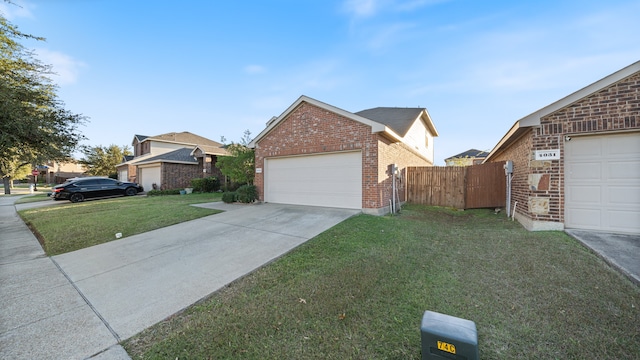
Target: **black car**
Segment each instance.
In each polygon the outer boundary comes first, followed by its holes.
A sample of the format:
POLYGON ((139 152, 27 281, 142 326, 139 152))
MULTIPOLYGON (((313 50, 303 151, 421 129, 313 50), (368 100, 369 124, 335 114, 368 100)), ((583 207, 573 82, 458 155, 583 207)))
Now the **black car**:
POLYGON ((120 196, 133 196, 140 192, 143 192, 143 187, 136 183, 124 182, 109 178, 99 177, 87 177, 83 178, 76 178, 68 180, 64 183, 53 187, 51 197, 55 200, 69 200, 72 202, 81 202, 88 198, 120 196))

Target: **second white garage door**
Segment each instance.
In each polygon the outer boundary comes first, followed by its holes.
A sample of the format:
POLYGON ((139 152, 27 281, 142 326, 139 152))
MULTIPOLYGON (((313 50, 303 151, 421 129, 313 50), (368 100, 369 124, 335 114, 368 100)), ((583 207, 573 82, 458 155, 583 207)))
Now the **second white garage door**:
POLYGON ((144 191, 148 191, 153 190, 153 184, 157 185, 159 190, 161 183, 161 166, 155 166, 153 167, 148 167, 140 168, 140 178, 138 183, 144 187, 144 191))
POLYGON ((566 181, 565 218, 565 227, 612 232, 640 234, 640 133, 629 133, 592 136, 576 137, 565 143, 565 177, 566 181))
POLYGON ((362 159, 361 152, 334 153, 328 154, 265 159, 264 173, 265 185, 265 202, 357 209, 362 209, 362 159))

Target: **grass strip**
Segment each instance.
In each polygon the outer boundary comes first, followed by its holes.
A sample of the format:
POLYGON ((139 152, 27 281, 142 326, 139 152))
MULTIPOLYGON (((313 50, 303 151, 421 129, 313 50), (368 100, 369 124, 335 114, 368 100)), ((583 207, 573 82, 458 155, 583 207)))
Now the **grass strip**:
POLYGON ((488 210, 458 211, 407 205, 400 216, 377 217, 364 215, 353 217, 309 241, 277 261, 231 284, 204 301, 124 342, 125 348, 134 359, 351 359, 417 359, 421 358, 420 325, 423 311, 432 310, 475 321, 479 332, 480 358, 485 359, 591 359, 638 358, 640 353, 640 289, 563 232, 527 232, 519 224, 488 210))
POLYGON ((80 203, 69 203, 61 205, 28 209, 19 211, 20 216, 38 237, 47 255, 51 256, 76 250, 111 241, 116 240, 115 233, 122 233, 123 237, 129 236, 218 213, 218 210, 207 209, 190 206, 191 204, 215 201, 220 199, 221 195, 216 193, 210 194, 198 194, 145 197, 125 197, 87 201, 80 203))

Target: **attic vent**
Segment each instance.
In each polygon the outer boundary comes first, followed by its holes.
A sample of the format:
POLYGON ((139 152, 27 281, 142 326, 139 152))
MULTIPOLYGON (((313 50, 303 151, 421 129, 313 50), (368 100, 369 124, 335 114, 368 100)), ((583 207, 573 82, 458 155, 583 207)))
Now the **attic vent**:
POLYGON ((269 120, 267 121, 266 125, 268 126, 272 124, 277 118, 278 117, 274 116, 269 120))

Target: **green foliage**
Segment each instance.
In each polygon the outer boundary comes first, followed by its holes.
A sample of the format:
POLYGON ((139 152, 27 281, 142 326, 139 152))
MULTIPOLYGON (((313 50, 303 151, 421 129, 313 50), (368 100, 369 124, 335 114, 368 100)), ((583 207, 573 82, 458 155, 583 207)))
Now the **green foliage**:
MULTIPOLYGON (((51 66, 43 64, 33 56, 33 52, 26 49, 18 40, 32 39, 42 41, 44 38, 22 33, 0 13, 0 176, 9 179, 15 175, 15 170, 25 165, 36 165, 52 160, 67 160, 84 137, 78 130, 78 126, 84 123, 85 117, 66 110, 62 101, 57 98, 57 88, 48 76, 52 74, 51 66)), ((5 194, 9 190, 5 185, 5 194)))
POLYGON ((101 146, 100 145, 93 147, 85 147, 83 151, 85 158, 81 159, 80 163, 86 166, 87 170, 87 174, 95 176, 104 176, 117 177, 117 172, 116 165, 117 165, 123 162, 123 157, 132 154, 127 146, 120 147, 113 144, 107 147, 101 146))
POLYGON ((220 190, 220 184, 219 180, 215 177, 211 176, 206 178, 197 178, 191 179, 191 186, 194 192, 214 192, 220 190))
POLYGON ((194 192, 203 192, 204 184, 204 179, 202 178, 192 178, 190 182, 191 188, 192 188, 194 192))
POLYGON ((148 197, 149 196, 155 196, 174 195, 180 195, 180 193, 181 189, 172 189, 168 190, 151 190, 146 193, 148 197))
POLYGON ((167 196, 125 197, 77 203, 63 202, 55 206, 55 211, 51 211, 51 207, 46 206, 22 210, 18 212, 22 219, 37 233, 47 255, 51 256, 80 249, 115 240, 114 234, 120 232, 125 237, 192 220, 221 212, 216 210, 190 206, 193 204, 219 201, 221 195, 216 193, 203 194, 184 196, 167 196))
POLYGON ((216 163, 216 167, 220 169, 223 175, 227 176, 231 182, 242 184, 252 184, 254 179, 255 167, 255 151, 247 146, 250 141, 250 132, 246 130, 240 144, 233 143, 227 146, 226 149, 230 156, 219 156, 216 163))
POLYGON ((238 189, 240 185, 234 182, 231 182, 222 186, 221 185, 221 190, 225 192, 234 192, 238 189))
POLYGON ((203 179, 204 181, 203 191, 206 192, 212 192, 216 191, 220 189, 220 183, 218 179, 217 178, 212 176, 213 177, 208 177, 203 179))
POLYGON ((257 187, 254 185, 242 185, 236 190, 238 201, 239 201, 243 203, 250 203, 254 202, 257 198, 257 187))
POLYGON ((224 192, 222 195, 222 201, 226 203, 232 203, 236 201, 237 201, 237 193, 235 192, 224 192))

